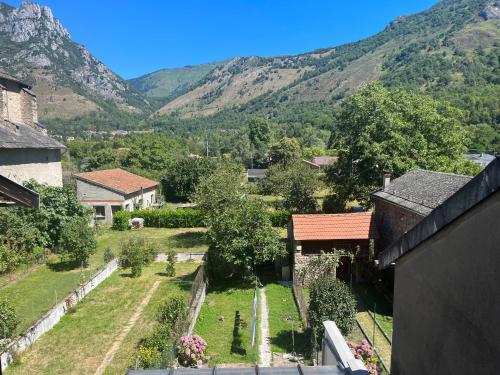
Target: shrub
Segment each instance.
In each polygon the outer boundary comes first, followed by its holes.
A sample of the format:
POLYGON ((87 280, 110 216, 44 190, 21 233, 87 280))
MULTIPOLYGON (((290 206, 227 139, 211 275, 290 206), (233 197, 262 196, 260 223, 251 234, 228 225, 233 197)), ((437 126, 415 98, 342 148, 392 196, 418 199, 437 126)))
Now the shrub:
POLYGON ((97 245, 97 243, 95 239, 93 230, 89 227, 87 219, 77 217, 65 223, 61 232, 60 244, 60 249, 61 253, 72 261, 86 265, 88 264, 88 260, 91 254, 95 253, 97 245))
POLYGON ((167 349, 172 347, 171 331, 170 327, 166 324, 160 324, 153 332, 153 333, 144 339, 141 344, 142 346, 150 348, 156 348, 160 353, 167 349))
POLYGON ((379 361, 370 345, 367 340, 362 340, 361 346, 354 343, 349 343, 350 349, 354 357, 360 360, 364 363, 368 370, 371 375, 378 375, 382 374, 382 369, 380 366, 379 361))
POLYGON ((143 238, 132 238, 125 242, 120 255, 120 261, 121 267, 125 269, 130 268, 133 277, 139 277, 142 272, 142 267, 152 262, 156 256, 156 251, 152 244, 148 242, 143 238))
POLYGON ((312 281, 310 287, 310 293, 309 312, 312 327, 319 343, 323 335, 323 321, 330 320, 334 321, 343 335, 348 335, 351 331, 355 323, 356 307, 356 301, 354 296, 347 285, 343 282, 330 276, 322 276, 312 281))
POLYGON ((175 251, 169 251, 167 254, 167 263, 165 271, 166 276, 171 277, 175 276, 175 271, 176 255, 175 251))
POLYGON ((19 264, 21 263, 22 259, 10 246, 0 244, 0 273, 5 273, 14 271, 19 264))
POLYGON ((180 342, 177 348, 178 352, 177 353, 179 363, 183 366, 188 367, 200 364, 205 360, 205 356, 207 345, 205 341, 201 337, 197 335, 191 336, 183 336, 180 338, 180 342))
POLYGON ((17 316, 13 307, 8 300, 4 299, 0 299, 0 338, 11 338, 15 331, 19 323, 19 320, 17 316))
POLYGON ((160 359, 160 352, 155 348, 150 347, 146 347, 141 345, 138 350, 138 362, 137 364, 139 368, 143 368, 145 369, 154 367, 158 363, 160 359))
POLYGON ((112 252, 111 248, 107 247, 104 252, 103 257, 104 262, 107 263, 114 259, 115 257, 114 253, 112 252))
POLYGON ((186 324, 188 316, 188 311, 184 296, 178 295, 170 298, 162 303, 159 308, 157 314, 157 319, 159 323, 163 325, 167 325, 171 330, 177 333, 181 333, 186 324))
POLYGON ((269 217, 273 227, 286 227, 288 223, 290 216, 290 212, 287 210, 275 210, 269 212, 269 217))
POLYGON ((118 211, 113 214, 113 220, 112 229, 122 231, 124 231, 128 229, 128 223, 131 216, 129 211, 118 211))

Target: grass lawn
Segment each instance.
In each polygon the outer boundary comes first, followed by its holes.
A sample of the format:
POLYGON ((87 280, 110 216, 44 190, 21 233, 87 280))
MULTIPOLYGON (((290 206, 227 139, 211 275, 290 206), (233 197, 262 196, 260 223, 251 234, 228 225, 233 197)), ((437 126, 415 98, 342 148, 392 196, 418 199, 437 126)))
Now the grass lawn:
POLYGON ((292 289, 277 283, 272 282, 265 285, 266 296, 269 313, 269 332, 271 339, 271 348, 272 352, 287 353, 291 353, 294 351, 301 354, 307 354, 309 339, 308 335, 304 330, 294 298, 292 289), (292 327, 294 332, 295 348, 292 343, 292 327))
POLYGON ((253 350, 251 346, 251 326, 254 290, 252 285, 244 283, 228 282, 224 284, 213 281, 210 285, 210 289, 203 305, 195 327, 195 333, 204 338, 208 345, 207 351, 210 358, 209 366, 214 366, 218 364, 245 364, 252 365, 258 363, 258 339, 253 350))
POLYGON ((188 300, 192 280, 198 264, 190 262, 176 264, 177 276, 173 278, 163 276, 164 263, 156 263, 144 269, 141 278, 130 278, 128 271, 118 270, 94 290, 77 308, 76 312, 64 316, 56 326, 44 335, 29 349, 20 356, 19 363, 7 369, 6 374, 91 374, 95 372, 113 343, 134 313, 136 308, 156 281, 160 281, 160 285, 132 329, 125 338, 104 374, 124 374, 132 362, 137 343, 154 328, 156 309, 160 302, 173 293, 183 293, 188 300))
POLYGON ((384 331, 389 337, 392 337, 393 327, 393 313, 392 306, 372 285, 356 285, 354 288, 358 302, 358 310, 368 312, 371 316, 375 315, 377 321, 384 331))
POLYGON ((206 228, 143 228, 139 230, 115 231, 108 228, 101 228, 99 236, 99 241, 102 246, 109 247, 117 254, 119 253, 121 244, 127 239, 133 237, 143 237, 157 244, 159 251, 164 252, 169 250, 173 250, 178 253, 183 252, 207 252, 208 246, 205 237, 206 228))

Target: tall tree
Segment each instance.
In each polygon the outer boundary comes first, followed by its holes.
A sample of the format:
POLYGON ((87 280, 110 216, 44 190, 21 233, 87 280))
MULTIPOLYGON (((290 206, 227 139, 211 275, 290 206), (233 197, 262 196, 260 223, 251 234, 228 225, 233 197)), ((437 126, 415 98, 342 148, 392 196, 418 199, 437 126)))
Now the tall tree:
POLYGON ((264 118, 255 116, 248 119, 249 133, 249 139, 253 150, 254 156, 253 160, 257 165, 261 165, 265 164, 267 153, 271 139, 271 125, 270 121, 264 118))
POLYGON ((335 132, 336 136, 333 146, 339 150, 339 161, 327 170, 327 178, 338 197, 345 201, 356 199, 365 206, 369 205, 369 193, 378 188, 384 171, 390 171, 395 178, 411 169, 418 167, 431 170, 468 174, 475 174, 479 170, 474 164, 465 160, 463 156, 468 140, 468 134, 461 124, 461 112, 446 102, 437 101, 428 96, 408 92, 401 89, 388 90, 379 83, 374 83, 367 86, 357 94, 344 101, 338 116, 335 132))
POLYGON ((269 155, 270 164, 278 164, 286 166, 298 161, 300 159, 301 153, 300 145, 296 139, 286 137, 275 143, 272 145, 270 150, 269 155))

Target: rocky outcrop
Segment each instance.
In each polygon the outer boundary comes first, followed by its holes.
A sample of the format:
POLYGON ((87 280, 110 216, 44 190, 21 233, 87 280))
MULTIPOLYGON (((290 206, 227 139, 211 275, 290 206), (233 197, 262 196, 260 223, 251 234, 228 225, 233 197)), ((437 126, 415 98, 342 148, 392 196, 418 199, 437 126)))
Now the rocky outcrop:
MULTIPOLYGON (((0 3, 0 54, 0 66, 6 68, 11 73, 35 85, 35 91, 40 81, 50 82, 48 86, 39 84, 38 87, 44 87, 51 86, 53 91, 63 87, 84 96, 92 102, 99 98, 113 101, 122 108, 137 110, 148 107, 147 102, 122 79, 96 58, 83 46, 72 41, 69 32, 53 14, 50 8, 31 2, 23 2, 19 8, 12 7, 4 3, 0 3)), ((37 92, 38 96, 52 93, 37 92)))
POLYGON ((491 2, 487 4, 483 10, 482 9, 481 16, 486 20, 499 20, 500 18, 500 1, 495 1, 497 2, 491 2))

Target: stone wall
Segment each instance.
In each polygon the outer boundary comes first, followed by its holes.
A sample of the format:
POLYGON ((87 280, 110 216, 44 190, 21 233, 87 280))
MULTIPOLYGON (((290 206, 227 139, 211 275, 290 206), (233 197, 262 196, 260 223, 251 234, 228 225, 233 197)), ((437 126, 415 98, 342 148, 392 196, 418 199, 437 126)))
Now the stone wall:
POLYGON ((35 179, 38 183, 47 184, 51 186, 62 186, 62 175, 61 150, 41 149, 3 149, 0 158, 0 174, 21 184, 30 179, 35 179))
POLYGON ((21 117, 22 123, 30 125, 38 130, 38 125, 35 125, 38 119, 37 113, 36 96, 27 90, 23 88, 20 92, 20 107, 21 111, 20 115, 21 117))
POLYGON ((403 207, 397 205, 375 197, 375 221, 380 237, 380 239, 376 241, 376 249, 377 253, 381 251, 391 244, 406 232, 420 222, 425 216, 421 215, 403 207))
POLYGON ((46 314, 23 334, 18 337, 11 342, 0 356, 0 365, 3 372, 12 362, 15 356, 21 353, 34 343, 39 337, 56 325, 59 321, 67 312, 69 308, 75 305, 85 298, 86 295, 111 275, 118 267, 119 260, 116 258, 110 262, 101 270, 92 277, 88 282, 71 293, 46 314))

